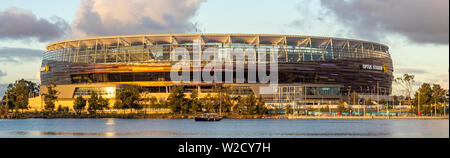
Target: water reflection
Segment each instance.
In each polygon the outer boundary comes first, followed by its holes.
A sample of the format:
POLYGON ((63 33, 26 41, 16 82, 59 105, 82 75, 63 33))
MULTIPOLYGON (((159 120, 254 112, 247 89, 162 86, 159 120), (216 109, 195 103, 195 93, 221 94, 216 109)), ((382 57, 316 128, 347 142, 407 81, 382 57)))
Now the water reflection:
POLYGON ((209 123, 204 122, 200 123, 190 119, 178 120, 156 119, 51 119, 34 119, 12 120, 0 120, 0 137, 104 137, 108 138, 125 137, 161 137, 165 138, 174 137, 200 138, 204 137, 225 138, 240 138, 252 137, 259 138, 263 137, 288 138, 318 137, 325 138, 332 138, 373 137, 418 138, 424 137, 429 138, 448 138, 449 132, 449 120, 272 120, 268 119, 256 120, 236 120, 226 119, 219 122, 209 123))
POLYGON ((107 137, 113 137, 117 135, 113 132, 106 132, 105 135, 107 137))
POLYGON ((43 136, 47 135, 52 136, 62 135, 77 136, 106 136, 110 137, 117 136, 127 136, 146 135, 178 135, 180 134, 176 132, 166 131, 150 131, 130 132, 105 132, 101 133, 89 132, 77 132, 57 131, 15 131, 13 132, 0 132, 0 135, 39 135, 43 136))
POLYGON ((108 137, 114 137, 118 135, 115 132, 115 119, 107 119, 106 123, 104 124, 108 126, 106 126, 106 131, 107 131, 109 132, 105 132, 105 136, 108 137))
POLYGON ((207 133, 202 132, 198 133, 179 132, 165 131, 150 131, 128 132, 102 132, 98 133, 92 132, 78 132, 56 131, 16 131, 14 132, 0 132, 0 135, 23 135, 54 136, 62 136, 66 135, 71 136, 103 136, 107 137, 124 136, 158 136, 156 135, 164 136, 162 135, 169 136, 173 135, 184 136, 206 136, 221 135, 225 135, 258 136, 258 137, 263 136, 386 136, 390 133, 304 133, 300 132, 280 133, 274 132, 270 133, 258 132, 235 133, 233 132, 229 133, 225 132, 207 133))
POLYGON ((106 121, 105 125, 115 125, 115 119, 107 119, 107 123, 106 121))

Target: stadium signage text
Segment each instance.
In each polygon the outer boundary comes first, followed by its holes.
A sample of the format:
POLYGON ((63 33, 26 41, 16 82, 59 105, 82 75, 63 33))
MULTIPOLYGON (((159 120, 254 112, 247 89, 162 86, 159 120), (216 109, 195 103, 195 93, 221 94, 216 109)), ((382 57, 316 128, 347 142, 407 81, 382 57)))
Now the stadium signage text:
POLYGON ((50 70, 50 65, 49 67, 46 63, 45 66, 40 68, 41 73, 42 72, 46 71, 44 72, 49 72, 50 70))
POLYGON ((384 70, 383 66, 372 65, 366 64, 362 64, 362 69, 369 70, 373 70, 384 71, 384 70))

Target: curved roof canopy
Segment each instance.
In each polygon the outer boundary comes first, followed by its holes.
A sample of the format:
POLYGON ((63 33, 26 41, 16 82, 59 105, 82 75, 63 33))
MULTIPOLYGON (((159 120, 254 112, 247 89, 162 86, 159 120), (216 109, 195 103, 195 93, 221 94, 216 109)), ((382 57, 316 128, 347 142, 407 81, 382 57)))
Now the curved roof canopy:
POLYGON ((358 40, 339 38, 312 36, 290 35, 255 34, 205 34, 197 33, 195 34, 165 34, 143 35, 133 35, 113 36, 109 36, 89 38, 68 40, 52 43, 46 46, 46 51, 51 51, 66 48, 93 47, 96 45, 115 45, 119 44, 126 45, 140 45, 145 44, 150 45, 163 43, 176 45, 186 43, 191 43, 195 40, 200 40, 204 43, 221 43, 225 44, 240 43, 244 43, 252 45, 266 44, 277 45, 291 45, 318 48, 359 48, 380 51, 388 53, 389 46, 373 42, 358 40))

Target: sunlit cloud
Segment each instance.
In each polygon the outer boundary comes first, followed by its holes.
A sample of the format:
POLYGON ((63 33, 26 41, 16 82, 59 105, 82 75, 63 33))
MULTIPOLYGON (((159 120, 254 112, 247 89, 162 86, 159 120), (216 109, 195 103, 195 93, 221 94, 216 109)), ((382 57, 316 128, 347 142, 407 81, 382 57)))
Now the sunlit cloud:
POLYGON ((196 13, 204 0, 155 0, 151 1, 145 0, 135 0, 131 1, 127 0, 83 0, 78 9, 76 18, 73 24, 74 36, 82 37, 91 36, 113 35, 136 34, 163 33, 183 33, 191 31, 195 29, 195 25, 190 20, 196 13))
POLYGON ((13 7, 12 7, 4 11, 0 11, 0 40, 11 39, 19 40, 36 39, 42 42, 50 41, 59 39, 67 34, 70 28, 68 23, 59 17, 55 16, 50 20, 45 19, 36 17, 32 12, 25 10, 13 7))

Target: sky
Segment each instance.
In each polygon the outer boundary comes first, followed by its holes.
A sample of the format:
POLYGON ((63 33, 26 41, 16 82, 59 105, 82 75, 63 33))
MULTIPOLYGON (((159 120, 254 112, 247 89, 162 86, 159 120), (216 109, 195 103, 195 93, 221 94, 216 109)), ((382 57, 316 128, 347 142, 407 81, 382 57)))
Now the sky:
MULTIPOLYGON (((42 54, 47 44, 61 40, 109 35, 167 33, 243 33, 266 34, 285 34, 323 36, 368 40, 385 44, 389 46, 394 66, 394 75, 399 76, 405 73, 416 75, 416 89, 423 82, 439 83, 447 90, 449 86, 449 0, 443 0, 293 0, 139 0, 15 0, 13 1, 2 1, 0 8, 0 92, 2 86, 22 78, 39 82, 39 70, 41 66, 42 54)), ((394 83, 394 94, 403 94, 402 90, 398 84, 394 83)))

